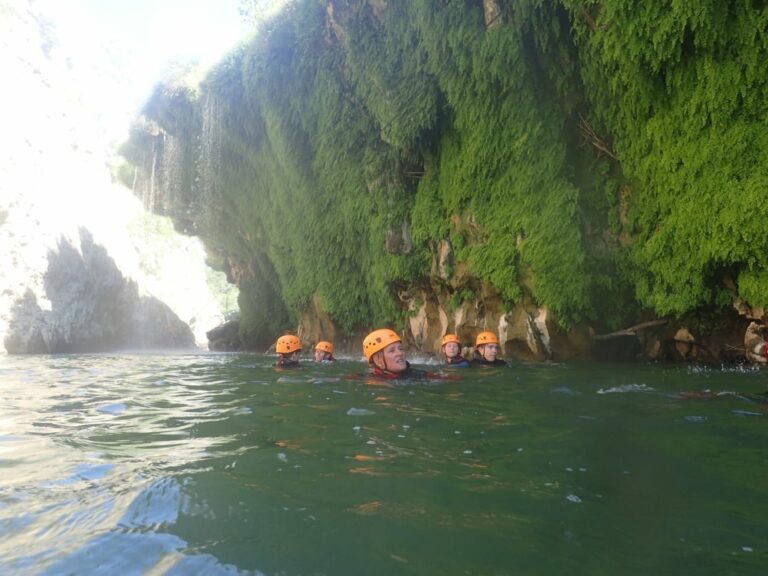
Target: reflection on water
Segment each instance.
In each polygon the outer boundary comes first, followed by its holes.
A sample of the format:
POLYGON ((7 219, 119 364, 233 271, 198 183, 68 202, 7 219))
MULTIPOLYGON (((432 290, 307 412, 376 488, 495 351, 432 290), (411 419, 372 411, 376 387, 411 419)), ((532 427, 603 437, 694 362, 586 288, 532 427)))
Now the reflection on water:
POLYGON ((362 364, 350 360, 276 373, 272 358, 258 355, 145 355, 0 357, 0 573, 27 574, 762 574, 768 562, 767 405, 758 393, 766 390, 766 374, 758 371, 649 366, 521 365, 502 370, 467 369, 451 373, 459 379, 389 388, 367 385, 362 364))

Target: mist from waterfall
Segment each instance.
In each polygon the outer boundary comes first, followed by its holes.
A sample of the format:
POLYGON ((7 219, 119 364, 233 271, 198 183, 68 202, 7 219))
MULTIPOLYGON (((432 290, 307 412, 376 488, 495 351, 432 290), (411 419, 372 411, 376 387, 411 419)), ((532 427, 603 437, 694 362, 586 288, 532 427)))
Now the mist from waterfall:
MULTIPOLYGON (((0 0, 3 16, 0 22, 0 61, 9 87, 0 114, 3 131, 0 164, 0 344, 1 353, 15 303, 27 292, 33 293, 42 309, 50 308, 43 284, 50 254, 56 252, 62 240, 76 247, 80 245, 80 229, 88 229, 95 243, 105 248, 124 277, 138 284, 139 294, 153 297, 167 304, 193 330, 198 346, 206 346, 205 332, 220 324, 228 310, 236 308, 236 290, 227 285, 223 275, 205 266, 205 251, 199 240, 176 233, 169 219, 147 213, 143 208, 155 208, 155 184, 144 202, 125 187, 114 183, 110 171, 114 158, 113 134, 108 133, 101 112, 95 109, 78 74, 80 67, 56 40, 55 31, 27 0, 0 0)), ((183 182, 176 172, 180 163, 165 161, 156 177, 157 185, 183 182)), ((182 153, 171 135, 162 146, 168 160, 182 153)), ((183 194, 184 190, 172 188, 172 194, 183 194)))

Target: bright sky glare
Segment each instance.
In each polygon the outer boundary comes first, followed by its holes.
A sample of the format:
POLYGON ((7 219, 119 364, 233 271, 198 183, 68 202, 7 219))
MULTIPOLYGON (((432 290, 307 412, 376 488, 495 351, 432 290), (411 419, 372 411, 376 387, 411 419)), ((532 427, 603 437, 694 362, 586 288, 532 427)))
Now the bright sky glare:
POLYGON ((117 138, 126 130, 131 118, 137 113, 155 85, 174 62, 198 61, 205 65, 214 64, 248 36, 249 28, 238 12, 240 0, 36 0, 33 5, 53 22, 56 37, 64 53, 72 57, 72 71, 87 99, 98 110, 108 134, 117 138))

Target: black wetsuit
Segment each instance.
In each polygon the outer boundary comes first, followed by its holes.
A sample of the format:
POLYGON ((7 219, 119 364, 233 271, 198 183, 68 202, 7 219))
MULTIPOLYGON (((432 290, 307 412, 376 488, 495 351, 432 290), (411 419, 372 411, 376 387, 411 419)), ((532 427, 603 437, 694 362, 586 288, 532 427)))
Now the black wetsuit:
POLYGON ((489 361, 481 356, 474 356, 472 363, 473 366, 508 366, 508 363, 504 360, 497 358, 493 361, 489 361))
POLYGON ((274 367, 282 368, 286 369, 291 368, 298 368, 300 365, 298 360, 289 360, 281 356, 274 365, 274 367))
POLYGON ((399 372, 394 372, 380 368, 374 365, 372 372, 372 376, 379 378, 391 380, 406 379, 429 379, 432 375, 431 373, 418 369, 412 368, 410 363, 406 361, 406 370, 399 372))
POLYGON ((446 365, 452 367, 468 367, 471 365, 469 361, 462 356, 458 355, 451 358, 446 357, 446 365))

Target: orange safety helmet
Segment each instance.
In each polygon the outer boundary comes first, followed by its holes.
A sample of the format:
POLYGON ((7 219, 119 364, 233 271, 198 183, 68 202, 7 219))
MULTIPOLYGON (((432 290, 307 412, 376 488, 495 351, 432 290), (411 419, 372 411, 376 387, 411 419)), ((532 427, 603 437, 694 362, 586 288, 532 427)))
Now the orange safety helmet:
POLYGON ((452 343, 450 342, 456 343, 461 346, 461 344, 460 340, 456 334, 446 334, 443 338, 441 343, 441 347, 445 346, 448 343, 452 343))
POLYGON ((278 338, 276 345, 276 352, 280 354, 289 354, 302 349, 302 344, 299 338, 293 335, 285 335, 278 338))
POLYGON ((494 333, 489 331, 485 331, 478 334, 476 338, 475 346, 477 346, 491 343, 499 345, 498 336, 494 333))
POLYGON ((315 350, 320 350, 327 353, 332 354, 334 349, 334 347, 332 343, 327 341, 319 341, 315 347, 315 350))
POLYGON ((372 355, 393 343, 402 341, 397 333, 389 329, 379 329, 370 333, 363 341, 363 351, 368 361, 370 362, 372 355))

